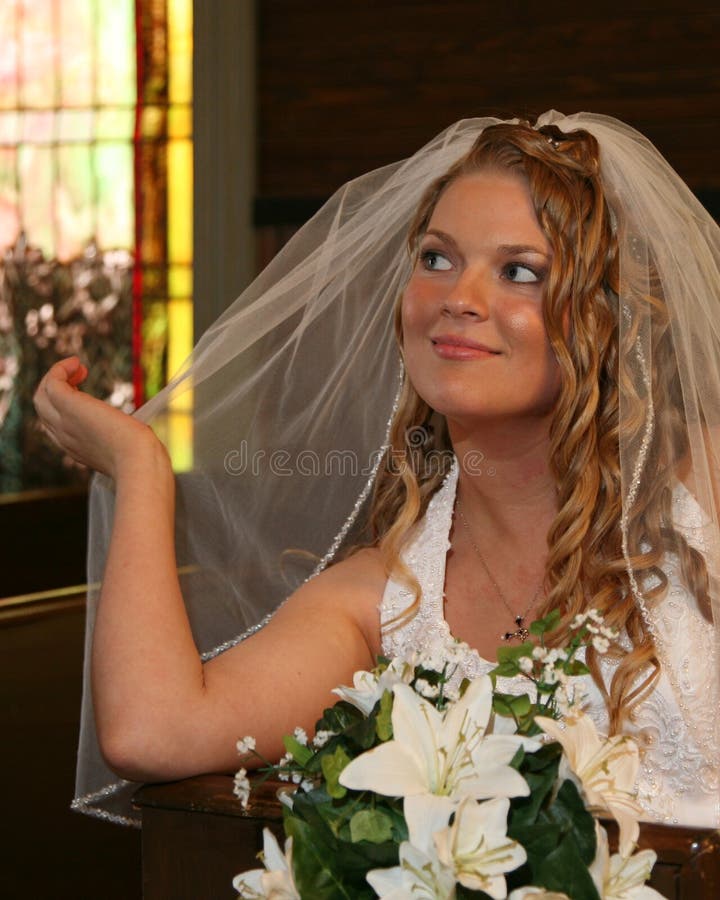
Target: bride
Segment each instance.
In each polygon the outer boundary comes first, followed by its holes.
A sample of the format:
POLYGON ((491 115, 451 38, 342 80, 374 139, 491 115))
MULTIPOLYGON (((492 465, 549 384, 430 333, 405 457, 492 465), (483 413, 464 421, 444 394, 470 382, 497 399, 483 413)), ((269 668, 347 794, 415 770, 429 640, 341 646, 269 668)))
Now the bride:
POLYGON ((89 650, 76 808, 124 822, 133 781, 173 779, 236 768, 236 738, 249 732, 266 758, 282 755, 281 736, 300 724, 310 732, 335 687, 373 665, 376 655, 407 652, 439 637, 467 642, 463 674, 489 671, 498 644, 523 638, 528 623, 556 606, 562 613, 557 640, 578 612, 596 607, 620 633, 619 645, 602 660, 589 649, 588 711, 604 731, 634 733, 644 753, 637 793, 648 820, 720 827, 717 640, 718 466, 720 407, 720 244, 717 227, 654 148, 632 129, 604 116, 550 114, 530 124, 483 119, 459 122, 409 159, 346 185, 201 340, 189 364, 162 394, 131 419, 78 390, 87 372, 77 358, 53 366, 37 390, 36 405, 44 426, 62 448, 98 473, 91 503, 90 575, 103 583, 88 611, 89 650), (175 479, 159 434, 189 397, 194 406, 194 470, 175 479))

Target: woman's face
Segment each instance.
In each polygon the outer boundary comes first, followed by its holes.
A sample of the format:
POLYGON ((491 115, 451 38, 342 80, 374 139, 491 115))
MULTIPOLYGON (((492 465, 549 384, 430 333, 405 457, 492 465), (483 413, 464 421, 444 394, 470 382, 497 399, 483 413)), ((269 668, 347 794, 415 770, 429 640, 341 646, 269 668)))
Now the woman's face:
POLYGON ((418 393, 431 407, 452 420, 504 420, 525 417, 543 418, 549 415, 560 391, 559 367, 550 346, 543 320, 544 285, 551 261, 551 249, 535 215, 527 185, 521 177, 502 170, 485 170, 459 177, 446 188, 437 203, 419 247, 418 260, 402 298, 403 347, 408 374, 418 393))

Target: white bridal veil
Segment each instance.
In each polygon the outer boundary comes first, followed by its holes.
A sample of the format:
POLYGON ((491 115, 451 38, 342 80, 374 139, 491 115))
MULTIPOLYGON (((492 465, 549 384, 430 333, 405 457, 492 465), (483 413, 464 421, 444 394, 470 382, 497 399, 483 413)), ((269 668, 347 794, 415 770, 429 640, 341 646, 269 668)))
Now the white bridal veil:
MULTIPOLYGON (((465 119, 447 129, 409 159, 365 175, 341 188, 202 338, 179 375, 137 414, 161 433, 180 396, 191 390, 194 415, 193 472, 178 477, 177 548, 181 584, 199 651, 209 658, 256 630, 296 586, 324 566, 361 525, 399 392, 401 373, 393 329, 393 306, 411 270, 406 241, 408 226, 425 188, 469 150, 481 131, 499 119, 465 119)), ((695 666, 714 665, 717 629, 698 631, 696 659, 676 658, 672 642, 673 620, 648 617, 642 585, 632 578, 632 508, 657 473, 652 471, 653 445, 667 439, 667 421, 655 415, 653 365, 672 366, 678 385, 673 441, 680 429, 692 461, 695 497, 707 516, 706 547, 711 570, 717 549, 718 520, 713 483, 720 456, 720 230, 683 182, 645 138, 615 119, 584 113, 566 117, 552 110, 539 118, 536 127, 555 123, 564 133, 583 127, 599 140, 603 185, 618 227, 620 258, 620 451, 623 487, 624 550, 636 598, 652 629, 660 657, 700 746, 716 761, 718 740, 714 701, 686 690, 695 666), (637 301, 643 296, 664 298, 670 324, 659 329, 654 306, 637 301), (634 417, 634 427, 625 430, 623 416, 634 417), (642 418, 638 424, 637 397, 642 398, 642 418)), ((119 780, 104 764, 96 742, 87 655, 75 809, 127 824, 135 820, 129 801, 135 786, 119 780)), ((91 494, 89 583, 101 581, 112 519, 113 492, 107 479, 96 476, 91 494)), ((98 590, 89 596, 87 648, 91 639, 98 590)), ((714 623, 720 622, 718 599, 714 593, 714 623)))

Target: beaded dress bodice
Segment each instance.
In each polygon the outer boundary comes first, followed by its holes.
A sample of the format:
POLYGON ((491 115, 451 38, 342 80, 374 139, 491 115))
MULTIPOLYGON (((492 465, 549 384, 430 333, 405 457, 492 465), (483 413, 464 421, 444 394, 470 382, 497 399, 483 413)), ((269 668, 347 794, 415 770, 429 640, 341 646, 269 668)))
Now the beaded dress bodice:
MULTIPOLYGON (((717 683, 712 626, 703 619, 695 602, 679 578, 676 559, 670 558, 662 566, 670 584, 664 599, 653 608, 651 627, 659 649, 662 671, 651 694, 634 708, 628 729, 641 747, 642 761, 637 788, 645 819, 668 823, 720 828, 720 778, 715 737, 715 717, 719 711, 712 698, 717 683)), ((453 638, 444 615, 445 570, 458 475, 456 463, 433 498, 401 556, 422 587, 418 612, 403 626, 383 630, 382 652, 387 656, 406 655, 413 650, 421 650, 453 638)), ((674 522, 690 542, 702 551, 706 549, 703 538, 703 514, 692 496, 679 484, 673 499, 674 522)), ((404 583, 388 579, 381 604, 381 621, 388 624, 410 606, 414 595, 404 583)), ((593 680, 586 675, 587 710, 600 731, 607 731, 608 721, 604 702, 593 680)), ((490 671, 496 663, 481 658, 477 652, 468 648, 459 665, 459 675, 472 678, 490 671)), ((526 679, 500 679, 498 689, 519 695, 529 689, 526 679)), ((606 684, 611 679, 616 661, 604 659, 602 667, 606 684)))

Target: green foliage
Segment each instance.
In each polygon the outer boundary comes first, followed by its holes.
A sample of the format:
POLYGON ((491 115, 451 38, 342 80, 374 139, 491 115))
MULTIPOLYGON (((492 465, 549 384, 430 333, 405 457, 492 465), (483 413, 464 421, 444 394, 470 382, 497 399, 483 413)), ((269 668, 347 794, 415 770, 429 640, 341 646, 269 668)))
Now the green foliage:
POLYGON ((530 633, 536 636, 541 637, 557 628, 561 618, 561 614, 559 609, 555 608, 548 613, 544 618, 536 620, 530 625, 529 629, 530 633))
POLYGON ((388 815, 380 809, 363 809, 354 814, 350 821, 350 831, 352 843, 356 843, 363 840, 378 844, 391 840, 393 835, 392 821, 388 815))
POLYGON ((302 744, 294 737, 286 734, 283 738, 283 743, 287 752, 291 754, 295 761, 301 765, 305 765, 309 760, 313 754, 310 748, 302 744))
POLYGON ((392 739, 393 733, 391 716, 392 710, 393 695, 390 691, 385 691, 382 696, 380 702, 380 706, 376 718, 376 724, 375 728, 377 737, 381 743, 392 739))
POLYGON ((574 900, 601 900, 588 871, 596 853, 595 821, 586 808, 574 784, 566 779, 557 790, 557 779, 561 750, 557 743, 550 743, 524 757, 520 769, 531 790, 530 796, 512 799, 508 825, 508 835, 523 845, 528 857, 525 865, 508 876, 508 889, 529 884, 565 893, 574 900))
POLYGON ((332 798, 341 799, 346 795, 347 791, 339 782, 339 777, 342 771, 350 761, 350 758, 345 751, 342 746, 337 746, 332 754, 321 755, 320 760, 322 773, 325 779, 327 792, 332 798))

